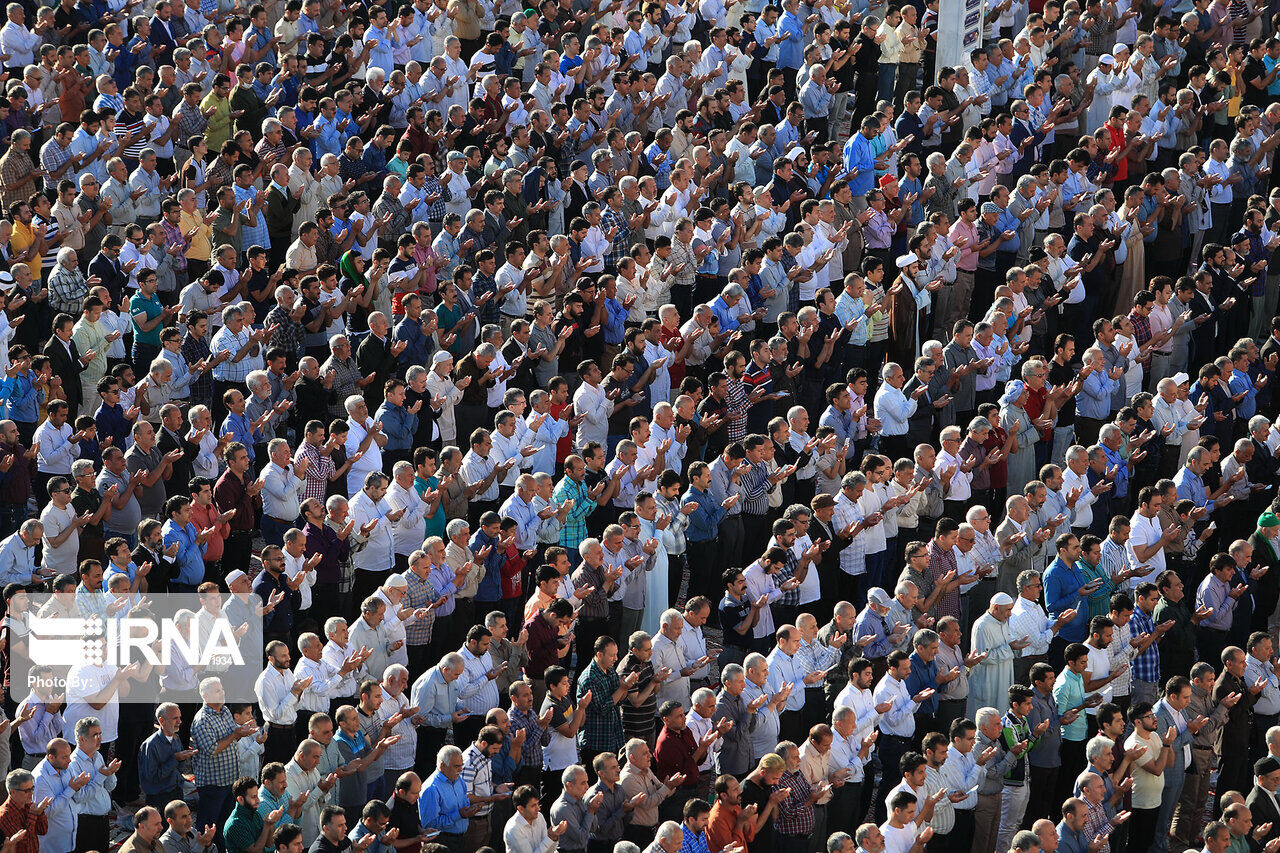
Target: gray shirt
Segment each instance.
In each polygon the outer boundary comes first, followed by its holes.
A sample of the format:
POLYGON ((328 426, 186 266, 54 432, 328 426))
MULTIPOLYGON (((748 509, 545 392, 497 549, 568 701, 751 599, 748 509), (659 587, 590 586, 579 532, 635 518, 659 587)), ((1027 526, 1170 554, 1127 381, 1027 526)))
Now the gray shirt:
MULTIPOLYGON (((559 851, 584 851, 596 825, 597 815, 590 812, 585 801, 564 792, 556 799, 550 810, 550 825, 555 826, 564 820, 567 828, 559 843, 559 851)), ((588 800, 596 794, 588 792, 588 800)))
MULTIPOLYGON (((586 792, 585 799, 589 801, 599 793, 604 793, 602 804, 595 814, 595 827, 592 837, 599 841, 615 842, 622 839, 625 810, 624 808, 627 798, 621 784, 615 784, 611 789, 603 780, 599 780, 586 792)), ((558 799, 552 810, 559 805, 558 799)))
MULTIPOLYGON (((167 494, 164 478, 160 478, 150 487, 143 486, 137 494, 137 502, 142 514, 148 517, 161 518, 163 507, 167 494)), ((128 472, 135 477, 139 471, 154 472, 162 463, 163 455, 157 445, 153 445, 149 452, 142 451, 136 443, 124 454, 128 472)))
POLYGON ((722 719, 728 718, 733 722, 733 726, 721 739, 721 749, 715 753, 714 762, 716 775, 727 773, 738 775, 748 772, 752 767, 752 733, 756 726, 758 716, 747 711, 747 703, 741 695, 735 697, 723 689, 718 696, 712 722, 717 723, 722 719))
MULTIPOLYGON (((111 533, 132 535, 136 534, 142 515, 137 496, 132 494, 124 508, 117 508, 113 505, 110 515, 104 522, 104 529, 111 533)), ((113 484, 117 486, 118 493, 122 494, 129 488, 132 478, 131 472, 128 468, 118 477, 109 470, 104 467, 95 480, 95 485, 100 493, 104 495, 108 487, 113 484)))

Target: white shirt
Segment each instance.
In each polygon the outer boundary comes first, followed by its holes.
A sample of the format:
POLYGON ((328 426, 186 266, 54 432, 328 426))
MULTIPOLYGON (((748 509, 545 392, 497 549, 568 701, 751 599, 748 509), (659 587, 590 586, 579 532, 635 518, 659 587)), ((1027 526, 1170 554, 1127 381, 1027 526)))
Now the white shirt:
POLYGON ((118 736, 119 698, 114 692, 101 709, 94 709, 83 699, 101 691, 114 678, 117 668, 112 665, 97 665, 85 663, 73 668, 67 675, 66 708, 63 714, 63 738, 75 744, 75 726, 83 717, 96 717, 101 724, 102 744, 113 743, 118 736), (79 685, 76 689, 71 689, 72 684, 79 685))
POLYGON ((427 506, 413 487, 405 488, 393 479, 388 487, 385 499, 392 513, 404 509, 404 515, 397 521, 390 525, 394 550, 397 555, 407 556, 422 547, 425 534, 425 526, 424 519, 427 506))
POLYGON ((390 523, 385 523, 387 514, 391 511, 385 498, 375 503, 362 488, 350 503, 351 518, 357 531, 371 521, 378 521, 370 533, 365 547, 352 556, 353 566, 357 569, 372 571, 388 571, 394 568, 394 541, 390 523))
POLYGON ((1129 580, 1125 585, 1134 589, 1139 583, 1152 582, 1165 568, 1165 558, 1163 545, 1150 558, 1144 561, 1138 559, 1134 551, 1135 546, 1147 547, 1161 540, 1163 533, 1158 517, 1148 518, 1136 510, 1131 519, 1131 533, 1125 546, 1134 567, 1148 566, 1149 570, 1146 574, 1129 580))
POLYGON ((518 812, 506 822, 503 833, 503 840, 509 853, 549 853, 557 848, 557 842, 547 836, 547 826, 545 817, 539 812, 532 823, 527 820, 518 812))
POLYGON ((297 704, 299 709, 313 713, 322 711, 327 713, 330 706, 330 699, 344 694, 338 691, 344 680, 350 676, 339 675, 339 670, 323 657, 317 662, 303 655, 294 671, 296 679, 311 678, 312 682, 304 691, 297 704))
POLYGON ((914 712, 920 707, 910 696, 905 682, 887 673, 876 686, 874 696, 876 704, 892 701, 893 705, 880 719, 879 728, 883 734, 907 737, 912 737, 915 733, 914 712))
MULTIPOLYGON (((347 470, 347 487, 349 495, 355 495, 363 489, 365 477, 372 471, 381 471, 383 467, 382 460, 382 450, 375 438, 369 444, 361 458, 347 470)), ((347 420, 349 431, 344 447, 348 458, 355 454, 359 449, 374 421, 369 417, 365 423, 358 422, 350 416, 347 420)))
POLYGON ((597 385, 593 386, 584 382, 576 390, 573 397, 573 409, 576 413, 585 414, 585 419, 579 424, 577 434, 577 448, 581 449, 592 440, 607 445, 608 435, 608 418, 614 408, 614 402, 606 396, 601 386, 597 385))
POLYGON ((254 690, 265 721, 270 724, 292 726, 297 718, 298 697, 293 693, 292 689, 297 677, 291 670, 285 669, 281 670, 270 664, 260 673, 255 682, 254 690))

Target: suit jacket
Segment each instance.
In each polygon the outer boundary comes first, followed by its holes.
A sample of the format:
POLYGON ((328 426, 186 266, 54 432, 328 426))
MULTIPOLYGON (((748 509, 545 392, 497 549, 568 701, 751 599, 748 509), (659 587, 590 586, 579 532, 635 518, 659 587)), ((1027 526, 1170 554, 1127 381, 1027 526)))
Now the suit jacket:
POLYGON ((199 448, 184 437, 175 435, 162 425, 157 427, 157 444, 162 454, 166 454, 179 449, 183 452, 182 458, 173 464, 169 481, 175 485, 169 487, 171 495, 174 489, 183 488, 193 477, 192 463, 198 454, 199 448))
POLYGON ((106 287, 116 303, 120 303, 125 288, 129 280, 129 275, 124 272, 120 263, 110 259, 100 251, 90 263, 86 277, 99 276, 102 286, 106 287))
POLYGON ((138 545, 131 553, 131 559, 138 567, 148 562, 153 564, 146 577, 148 592, 155 593, 167 592, 169 583, 177 575, 176 562, 162 553, 158 554, 143 545, 138 545))
MULTIPOLYGON (((533 371, 534 362, 526 357, 517 370, 512 380, 513 387, 528 388, 535 388, 539 385, 534 378, 533 371)), ((510 339, 502 348, 501 353, 510 365, 515 359, 526 355, 525 349, 514 339, 510 339)))
MULTIPOLYGON (((150 30, 148 41, 153 47, 152 54, 152 61, 156 64, 164 64, 173 62, 173 51, 177 45, 174 38, 156 15, 150 21, 150 30)), ((171 16, 168 27, 173 28, 175 19, 171 16)))
MULTIPOLYGON (((1014 596, 1018 594, 1016 578, 1023 571, 1030 570, 1036 549, 1032 544, 1031 537, 1035 530, 1036 519, 1032 516, 1025 524, 1026 535, 1013 546, 1008 554, 1003 556, 998 565, 997 582, 998 591, 1014 596)), ((1006 518, 997 528, 994 533, 997 543, 1002 543, 1020 529, 1012 519, 1006 518)))
POLYGON ((1256 783, 1246 798, 1246 804, 1254 816, 1255 826, 1271 823, 1271 828, 1267 834, 1259 840, 1262 845, 1280 836, 1280 812, 1277 808, 1276 803, 1280 796, 1270 794, 1256 783))
POLYGON ((73 420, 84 398, 83 391, 79 377, 84 368, 78 348, 74 341, 68 341, 66 347, 56 335, 49 338, 41 352, 50 359, 53 375, 61 377, 63 389, 70 407, 69 420, 73 420))
MULTIPOLYGON (((1190 746, 1196 738, 1189 728, 1184 728, 1171 745, 1175 763, 1165 768, 1165 772, 1173 774, 1164 778, 1169 781, 1179 779, 1186 770, 1185 753, 1184 747, 1190 746)), ((1158 722, 1157 731, 1162 732, 1175 725, 1174 719, 1163 704, 1159 703, 1156 708, 1156 713, 1158 722)), ((1184 720, 1192 719, 1184 712, 1184 720)))
POLYGON ((300 201, 288 192, 281 193, 273 182, 268 186, 266 204, 264 210, 264 216, 273 245, 277 243, 277 234, 284 245, 292 241, 293 219, 300 206, 300 201))
POLYGON ((371 411, 376 411, 377 406, 381 404, 384 398, 384 385, 387 379, 391 377, 396 367, 396 360, 391 354, 391 337, 380 340, 370 332, 359 344, 356 355, 357 366, 363 376, 375 376, 375 380, 365 387, 364 394, 371 411))

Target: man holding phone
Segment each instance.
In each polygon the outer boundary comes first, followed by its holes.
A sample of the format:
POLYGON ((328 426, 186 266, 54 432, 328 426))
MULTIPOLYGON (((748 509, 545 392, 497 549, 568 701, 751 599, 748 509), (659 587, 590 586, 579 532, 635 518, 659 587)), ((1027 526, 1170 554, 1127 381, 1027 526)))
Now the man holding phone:
POLYGON ((1075 564, 1080 556, 1080 541, 1073 533, 1062 533, 1055 539, 1057 556, 1047 569, 1043 577, 1045 604, 1050 616, 1055 619, 1068 611, 1074 611, 1072 618, 1061 626, 1049 645, 1046 661, 1056 670, 1063 668, 1065 648, 1072 643, 1083 643, 1087 637, 1089 617, 1087 598, 1101 586, 1101 579, 1087 580, 1075 564))

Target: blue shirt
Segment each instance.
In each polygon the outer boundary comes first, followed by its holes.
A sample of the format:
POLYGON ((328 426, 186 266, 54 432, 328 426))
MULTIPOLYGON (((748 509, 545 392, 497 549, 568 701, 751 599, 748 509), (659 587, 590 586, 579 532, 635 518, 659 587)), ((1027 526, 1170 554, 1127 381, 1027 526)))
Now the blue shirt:
POLYGON ((681 499, 682 506, 692 503, 699 508, 688 516, 688 526, 686 530, 686 540, 690 542, 698 542, 713 541, 718 534, 718 525, 725 515, 725 509, 713 500, 709 494, 694 487, 690 486, 681 499))
POLYGON ((1205 507, 1208 513, 1215 509, 1215 501, 1208 500, 1207 491, 1202 478, 1184 465, 1177 473, 1174 478, 1178 500, 1187 499, 1193 501, 1196 507, 1205 507))
POLYGON ((1078 416, 1103 421, 1109 420, 1111 409, 1111 398, 1118 385, 1118 380, 1111 378, 1105 370, 1093 370, 1085 379, 1080 392, 1076 399, 1078 416))
MULTIPOLYGON (((936 691, 940 686, 937 682, 938 664, 936 657, 927 663, 922 660, 916 650, 910 655, 911 671, 906 681, 907 690, 913 697, 926 688, 931 688, 936 691)), ((937 710, 938 702, 938 696, 936 692, 919 706, 919 713, 933 713, 937 710)))
POLYGON ((460 810, 470 805, 466 784, 461 777, 451 781, 437 769, 429 777, 422 789, 419 801, 419 818, 423 827, 458 834, 465 833, 469 824, 469 819, 460 815, 460 810))
POLYGON ((849 179, 851 192, 856 196, 864 196, 874 188, 875 174, 875 160, 874 139, 869 139, 860 131, 851 136, 844 148, 844 166, 846 170, 858 169, 858 173, 849 179))
POLYGON ((1129 481, 1129 470, 1128 461, 1122 456, 1118 450, 1112 450, 1105 445, 1101 445, 1107 460, 1108 468, 1114 467, 1117 472, 1114 482, 1113 498, 1117 499, 1126 497, 1128 493, 1129 481))
POLYGON ((802 23, 796 15, 787 10, 777 20, 777 34, 788 37, 778 44, 776 67, 799 69, 802 59, 804 43, 804 36, 802 23))
POLYGON ((1077 611, 1075 617, 1060 629, 1059 637, 1068 642, 1083 642, 1087 635, 1089 619, 1089 610, 1083 597, 1078 593, 1087 581, 1075 565, 1056 557, 1043 576, 1045 602, 1047 611, 1055 618, 1062 612, 1073 608, 1077 611))
POLYGON ((713 313, 717 318, 722 332, 736 330, 741 326, 737 318, 740 309, 736 306, 732 307, 727 305, 723 295, 715 297, 710 306, 713 313))
POLYGON ((1245 396, 1236 404, 1236 418, 1246 422, 1257 413, 1257 407, 1256 398, 1258 393, 1252 381, 1248 375, 1238 370, 1234 370, 1228 383, 1231 397, 1244 392, 1245 396))
POLYGON ((175 582, 194 587, 203 582, 205 570, 203 556, 207 549, 207 544, 197 544, 198 531, 193 523, 189 522, 180 527, 170 518, 164 524, 162 529, 164 546, 168 547, 177 542, 180 547, 175 558, 178 572, 175 582))
POLYGON ((233 440, 242 443, 247 449, 250 461, 253 461, 255 455, 253 446, 256 441, 261 440, 261 433, 253 430, 251 421, 246 414, 229 413, 220 432, 224 435, 229 433, 233 436, 233 440))

